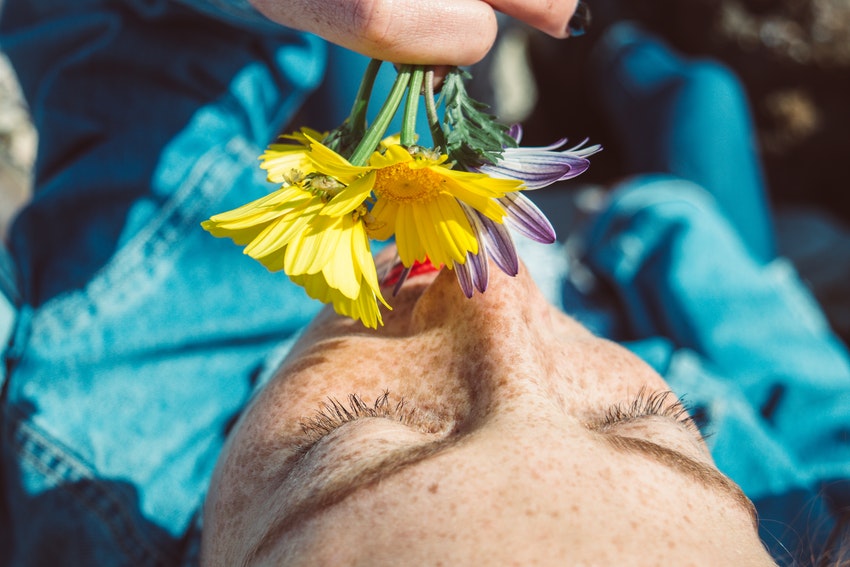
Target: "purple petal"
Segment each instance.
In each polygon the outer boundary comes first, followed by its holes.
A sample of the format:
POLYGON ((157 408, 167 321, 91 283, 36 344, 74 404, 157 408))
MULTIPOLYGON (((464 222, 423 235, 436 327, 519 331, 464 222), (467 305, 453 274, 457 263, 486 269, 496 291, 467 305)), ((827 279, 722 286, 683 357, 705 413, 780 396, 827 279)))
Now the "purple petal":
MULTIPOLYGON (((489 265, 485 242, 489 238, 487 228, 482 222, 482 217, 479 213, 469 206, 461 202, 460 205, 470 223, 472 229, 479 244, 478 254, 467 253, 466 261, 464 265, 468 270, 472 285, 482 293, 486 290, 489 282, 489 265)), ((459 280, 462 288, 465 284, 459 280)), ((471 293, 466 297, 471 297, 471 293)))
POLYGON ((587 157, 596 153, 602 150, 602 145, 596 144, 585 147, 585 144, 590 140, 586 138, 579 143, 568 149, 560 150, 567 143, 568 138, 562 138, 553 143, 545 146, 532 146, 524 147, 506 148, 505 151, 509 151, 516 154, 527 153, 533 153, 543 151, 552 151, 559 150, 559 153, 570 153, 582 157, 587 157))
POLYGON ((589 139, 585 138, 584 140, 575 146, 563 151, 574 153, 582 157, 589 157, 589 156, 599 152, 602 150, 602 146, 599 144, 595 144, 590 146, 582 147, 587 143, 589 139))
POLYGON ((509 127, 507 134, 516 141, 518 145, 521 141, 523 132, 521 124, 515 123, 509 127))
POLYGON ((392 292, 392 296, 394 297, 398 294, 400 290, 409 275, 411 268, 405 266, 400 275, 398 280, 395 285, 392 292))
POLYGON ((586 158, 563 152, 552 152, 544 151, 515 153, 507 149, 500 160, 495 164, 485 164, 480 167, 480 171, 489 175, 496 177, 521 180, 525 183, 526 189, 533 190, 543 188, 556 182, 576 177, 588 169, 590 162, 586 158))
POLYGON ((470 262, 468 256, 465 264, 460 264, 454 261, 453 264, 457 280, 464 294, 467 298, 471 298, 474 292, 472 275, 469 268, 470 262))
POLYGON ((472 278, 472 283, 479 292, 483 293, 486 291, 489 281, 489 264, 487 260, 487 254, 482 246, 477 254, 468 254, 466 264, 469 266, 472 278))
MULTIPOLYGON (((509 150, 512 153, 523 153, 528 152, 530 153, 542 151, 553 151, 558 150, 564 146, 568 140, 567 138, 561 138, 555 142, 546 146, 531 146, 525 147, 505 148, 505 152, 509 150)), ((581 144, 576 147, 580 149, 581 144)))
POLYGON ((540 209, 529 199, 520 193, 509 193, 499 200, 506 210, 507 214, 506 221, 519 232, 532 240, 543 243, 553 243, 556 239, 556 233, 550 222, 540 209))
POLYGON ((488 252, 498 267, 505 273, 511 276, 516 276, 519 269, 519 263, 514 243, 508 229, 502 224, 497 223, 486 217, 480 215, 480 220, 487 232, 485 243, 488 252))

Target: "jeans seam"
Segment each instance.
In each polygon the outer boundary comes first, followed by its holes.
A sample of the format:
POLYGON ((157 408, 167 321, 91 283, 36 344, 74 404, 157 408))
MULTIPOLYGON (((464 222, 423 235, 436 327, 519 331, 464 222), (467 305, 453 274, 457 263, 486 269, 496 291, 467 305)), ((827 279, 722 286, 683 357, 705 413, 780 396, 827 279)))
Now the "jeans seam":
POLYGON ((119 250, 109 263, 96 273, 85 288, 72 294, 60 296, 50 301, 39 309, 38 317, 47 328, 61 329, 61 333, 80 332, 94 319, 100 305, 111 302, 129 286, 134 285, 128 272, 154 271, 153 258, 162 258, 161 254, 144 253, 145 249, 169 250, 186 234, 186 229, 195 224, 199 226, 203 209, 227 191, 229 186, 223 183, 208 182, 222 177, 216 173, 253 160, 259 152, 242 135, 232 137, 225 145, 215 147, 199 158, 180 184, 179 188, 165 203, 156 217, 152 219, 119 250), (80 317, 86 313, 93 314, 89 317, 80 317))
POLYGON ((89 468, 58 443, 36 427, 23 420, 20 411, 8 405, 3 412, 5 436, 10 446, 23 461, 28 463, 54 487, 61 487, 83 506, 95 514, 109 531, 127 558, 139 564, 146 558, 152 559, 156 565, 169 565, 174 563, 176 558, 165 556, 134 527, 134 521, 128 514, 120 496, 116 495, 99 481, 89 468), (80 480, 91 480, 93 489, 81 490, 62 485, 67 482, 74 482, 80 480), (59 463, 63 469, 57 471, 59 463))

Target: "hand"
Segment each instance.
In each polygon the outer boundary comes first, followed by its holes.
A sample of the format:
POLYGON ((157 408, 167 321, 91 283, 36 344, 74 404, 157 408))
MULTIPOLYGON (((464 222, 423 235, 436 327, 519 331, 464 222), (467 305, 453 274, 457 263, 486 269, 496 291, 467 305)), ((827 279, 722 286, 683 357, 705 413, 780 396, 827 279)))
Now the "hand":
POLYGON ((578 0, 251 0, 252 4, 267 17, 285 26, 314 33, 332 42, 371 57, 396 63, 447 65, 470 65, 482 59, 494 44, 497 31, 496 11, 501 12, 555 37, 567 37, 567 25, 575 9, 578 0))

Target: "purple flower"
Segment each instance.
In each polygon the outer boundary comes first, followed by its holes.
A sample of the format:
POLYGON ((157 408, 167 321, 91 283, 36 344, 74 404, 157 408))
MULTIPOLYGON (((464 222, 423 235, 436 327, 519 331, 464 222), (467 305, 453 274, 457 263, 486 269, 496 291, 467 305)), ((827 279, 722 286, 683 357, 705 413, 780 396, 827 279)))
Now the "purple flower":
MULTIPOLYGON (((511 227, 524 236, 541 243, 553 243, 556 239, 554 228, 540 209, 529 199, 519 192, 506 194, 498 200, 507 213, 504 224, 499 224, 464 205, 465 213, 477 235, 480 251, 476 254, 468 253, 465 264, 454 262, 453 266, 460 286, 467 297, 472 297, 475 289, 482 293, 486 290, 489 278, 489 257, 506 274, 514 276, 518 273, 519 263, 515 246, 507 226, 511 227)), ((567 142, 563 139, 546 147, 505 148, 501 159, 497 163, 480 166, 479 171, 495 177, 522 180, 525 184, 525 189, 536 190, 579 175, 588 169, 590 163, 587 158, 601 150, 601 145, 583 147, 587 140, 567 150, 560 150, 567 142)), ((508 133, 519 143, 522 134, 521 127, 515 124, 508 133)))
MULTIPOLYGON (((480 166, 479 171, 495 177, 522 180, 525 184, 526 190, 534 190, 546 187, 556 182, 576 177, 588 169, 590 162, 587 158, 603 149, 598 144, 583 147, 587 140, 565 150, 560 150, 568 140, 564 138, 548 146, 507 148, 503 150, 502 158, 495 164, 487 164, 480 166)), ((520 125, 514 125, 508 132, 519 144, 522 134, 520 125)))

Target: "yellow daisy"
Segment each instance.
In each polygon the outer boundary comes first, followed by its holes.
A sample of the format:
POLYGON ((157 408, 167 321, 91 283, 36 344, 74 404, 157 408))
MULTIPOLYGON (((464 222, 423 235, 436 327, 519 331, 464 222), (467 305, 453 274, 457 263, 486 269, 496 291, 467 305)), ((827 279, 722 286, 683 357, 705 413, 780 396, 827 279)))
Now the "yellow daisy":
POLYGON ((381 241, 394 235, 402 263, 406 266, 429 259, 433 264, 452 267, 454 263, 463 264, 469 254, 477 254, 479 245, 475 231, 462 207, 461 203, 500 224, 507 212, 497 200, 524 187, 522 181, 492 178, 485 174, 451 170, 446 155, 434 155, 426 150, 411 153, 406 147, 396 144, 388 145, 384 152, 374 152, 365 168, 352 166, 343 158, 314 140, 309 155, 315 169, 338 179, 346 185, 323 209, 321 215, 335 215, 375 195, 367 230, 370 237, 381 241))
POLYGON ((300 131, 278 137, 279 143, 270 144, 260 157, 261 163, 260 167, 267 171, 267 178, 270 182, 279 183, 286 183, 294 170, 303 174, 309 173, 312 163, 309 159, 308 155, 310 148, 310 139, 323 139, 324 135, 314 130, 303 127, 300 131), (286 140, 290 140, 295 143, 287 143, 286 140))
POLYGON ((332 186, 325 177, 312 177, 298 185, 290 185, 236 209, 219 214, 202 223, 203 227, 215 236, 231 238, 235 243, 244 246, 244 253, 255 259, 272 271, 283 270, 295 283, 304 287, 310 297, 332 303, 338 313, 360 320, 368 327, 375 328, 382 323, 378 301, 389 307, 380 292, 378 279, 363 219, 367 212, 363 205, 340 215, 320 215, 332 186))

